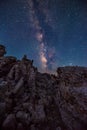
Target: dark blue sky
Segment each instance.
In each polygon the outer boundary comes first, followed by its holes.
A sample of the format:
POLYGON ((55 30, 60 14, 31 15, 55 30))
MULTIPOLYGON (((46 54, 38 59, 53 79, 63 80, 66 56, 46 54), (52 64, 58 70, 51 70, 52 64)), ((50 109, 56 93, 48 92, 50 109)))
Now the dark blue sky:
POLYGON ((35 65, 40 68, 39 69, 43 71, 50 70, 54 71, 55 70, 57 66, 75 65, 82 66, 87 66, 87 13, 87 4, 86 0, 13 0, 15 1, 9 0, 0 0, 0 43, 5 45, 7 48, 7 55, 13 55, 19 58, 20 58, 25 54, 27 54, 28 58, 33 59, 35 65))

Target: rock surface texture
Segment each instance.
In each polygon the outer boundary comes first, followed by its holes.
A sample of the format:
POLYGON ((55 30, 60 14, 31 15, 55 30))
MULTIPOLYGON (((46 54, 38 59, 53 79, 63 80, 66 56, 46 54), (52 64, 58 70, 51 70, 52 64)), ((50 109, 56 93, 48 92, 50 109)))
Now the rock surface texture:
POLYGON ((33 65, 33 61, 29 60, 25 55, 20 61, 15 58, 16 57, 4 57, 4 53, 2 56, 1 53, 3 52, 1 48, 0 59, 0 130, 87 130, 87 68, 85 67, 61 67, 57 69, 57 76, 45 73, 40 73, 33 65))

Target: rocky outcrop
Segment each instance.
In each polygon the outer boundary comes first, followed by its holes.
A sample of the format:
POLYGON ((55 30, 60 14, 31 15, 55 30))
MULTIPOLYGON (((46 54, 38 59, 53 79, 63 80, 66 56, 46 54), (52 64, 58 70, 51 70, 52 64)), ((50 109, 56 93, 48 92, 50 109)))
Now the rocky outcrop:
POLYGON ((12 67, 16 62, 16 58, 14 57, 9 56, 7 57, 1 57, 0 60, 0 78, 5 77, 6 77, 12 67))
POLYGON ((5 57, 4 56, 6 53, 5 47, 2 45, 0 45, 0 78, 7 75, 7 74, 10 70, 13 65, 14 63, 15 65, 16 59, 16 58, 11 56, 7 57, 9 56, 5 57))
POLYGON ((3 57, 6 53, 5 46, 1 45, 0 46, 0 57, 3 57))
POLYGON ((57 72, 58 72, 59 85, 58 85, 59 87, 57 91, 58 91, 59 95, 57 93, 55 99, 55 100, 57 104, 59 107, 60 113, 63 120, 63 121, 66 125, 69 130, 81 130, 85 129, 86 130, 87 128, 87 68, 85 67, 62 67, 64 68, 60 67, 62 68, 58 68, 57 72))
POLYGON ((33 65, 33 61, 28 59, 27 58, 25 54, 24 57, 20 61, 13 57, 4 57, 4 54, 0 59, 0 130, 53 130, 86 130, 87 128, 87 68, 81 67, 61 67, 57 69, 57 76, 45 73, 40 73, 33 65))

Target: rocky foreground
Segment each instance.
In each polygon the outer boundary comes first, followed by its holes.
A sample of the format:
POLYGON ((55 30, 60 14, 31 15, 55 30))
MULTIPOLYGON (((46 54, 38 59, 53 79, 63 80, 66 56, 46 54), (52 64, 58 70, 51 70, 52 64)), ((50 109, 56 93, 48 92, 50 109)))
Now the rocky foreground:
POLYGON ((5 52, 6 54, 5 47, 1 45, 0 46, 0 130, 87 130, 87 68, 81 67, 61 67, 57 69, 57 76, 44 73, 43 74, 39 72, 38 71, 33 65, 33 61, 29 60, 25 55, 22 59, 23 60, 18 60, 14 57, 10 56, 11 57, 4 57, 5 52))

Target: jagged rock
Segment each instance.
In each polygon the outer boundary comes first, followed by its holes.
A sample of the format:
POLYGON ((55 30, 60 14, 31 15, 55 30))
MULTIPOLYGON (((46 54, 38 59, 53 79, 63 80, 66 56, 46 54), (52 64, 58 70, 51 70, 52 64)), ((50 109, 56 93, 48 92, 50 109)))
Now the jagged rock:
POLYGON ((14 57, 8 56, 10 57, 1 57, 0 60, 0 78, 4 76, 8 76, 7 75, 12 67, 16 62, 16 58, 14 57))
POLYGON ((69 67, 59 67, 57 70, 57 74, 58 76, 57 77, 63 81, 64 81, 66 86, 70 83, 70 85, 74 85, 72 84, 76 85, 76 83, 78 87, 82 82, 86 81, 87 83, 87 67, 77 67, 79 66, 75 67, 76 66, 72 67, 68 66, 69 67))
POLYGON ((24 83, 23 78, 23 76, 18 82, 13 91, 14 94, 17 94, 20 90, 24 83))
MULTIPOLYGON (((25 54, 22 60, 17 61, 15 57, 4 57, 4 52, 0 58, 0 130, 30 130, 42 130, 86 130, 87 128, 87 68, 85 67, 61 67, 57 69, 57 76, 44 73, 43 74, 39 72, 38 71, 33 65, 33 61, 28 59, 26 55, 25 54)), ((1 53, 3 52, 2 50, 1 53)))
MULTIPOLYGON (((33 67, 33 61, 29 60, 25 58, 24 57, 21 61, 15 62, 17 63, 13 66, 8 74, 8 78, 10 79, 14 79, 16 81, 20 80, 20 78, 21 76, 28 79, 25 80, 28 80, 29 76, 32 77, 30 76, 35 72, 32 72, 36 69, 33 67), (30 74, 31 72, 32 74, 30 74)), ((32 78, 32 80, 33 80, 33 79, 32 78)))
POLYGON ((58 79, 60 74, 60 82, 58 90, 59 94, 60 95, 56 95, 57 98, 55 98, 57 104, 58 104, 62 119, 65 124, 66 124, 67 128, 67 129, 71 130, 75 129, 73 130, 78 130, 87 129, 87 125, 86 127, 87 121, 87 112, 86 114, 87 110, 87 79, 85 78, 87 75, 87 68, 77 67, 67 67, 63 68, 59 68, 58 71, 58 79), (84 73, 85 73, 85 77, 83 78, 84 73))
POLYGON ((3 57, 6 53, 5 46, 1 45, 0 46, 0 57, 3 57))

